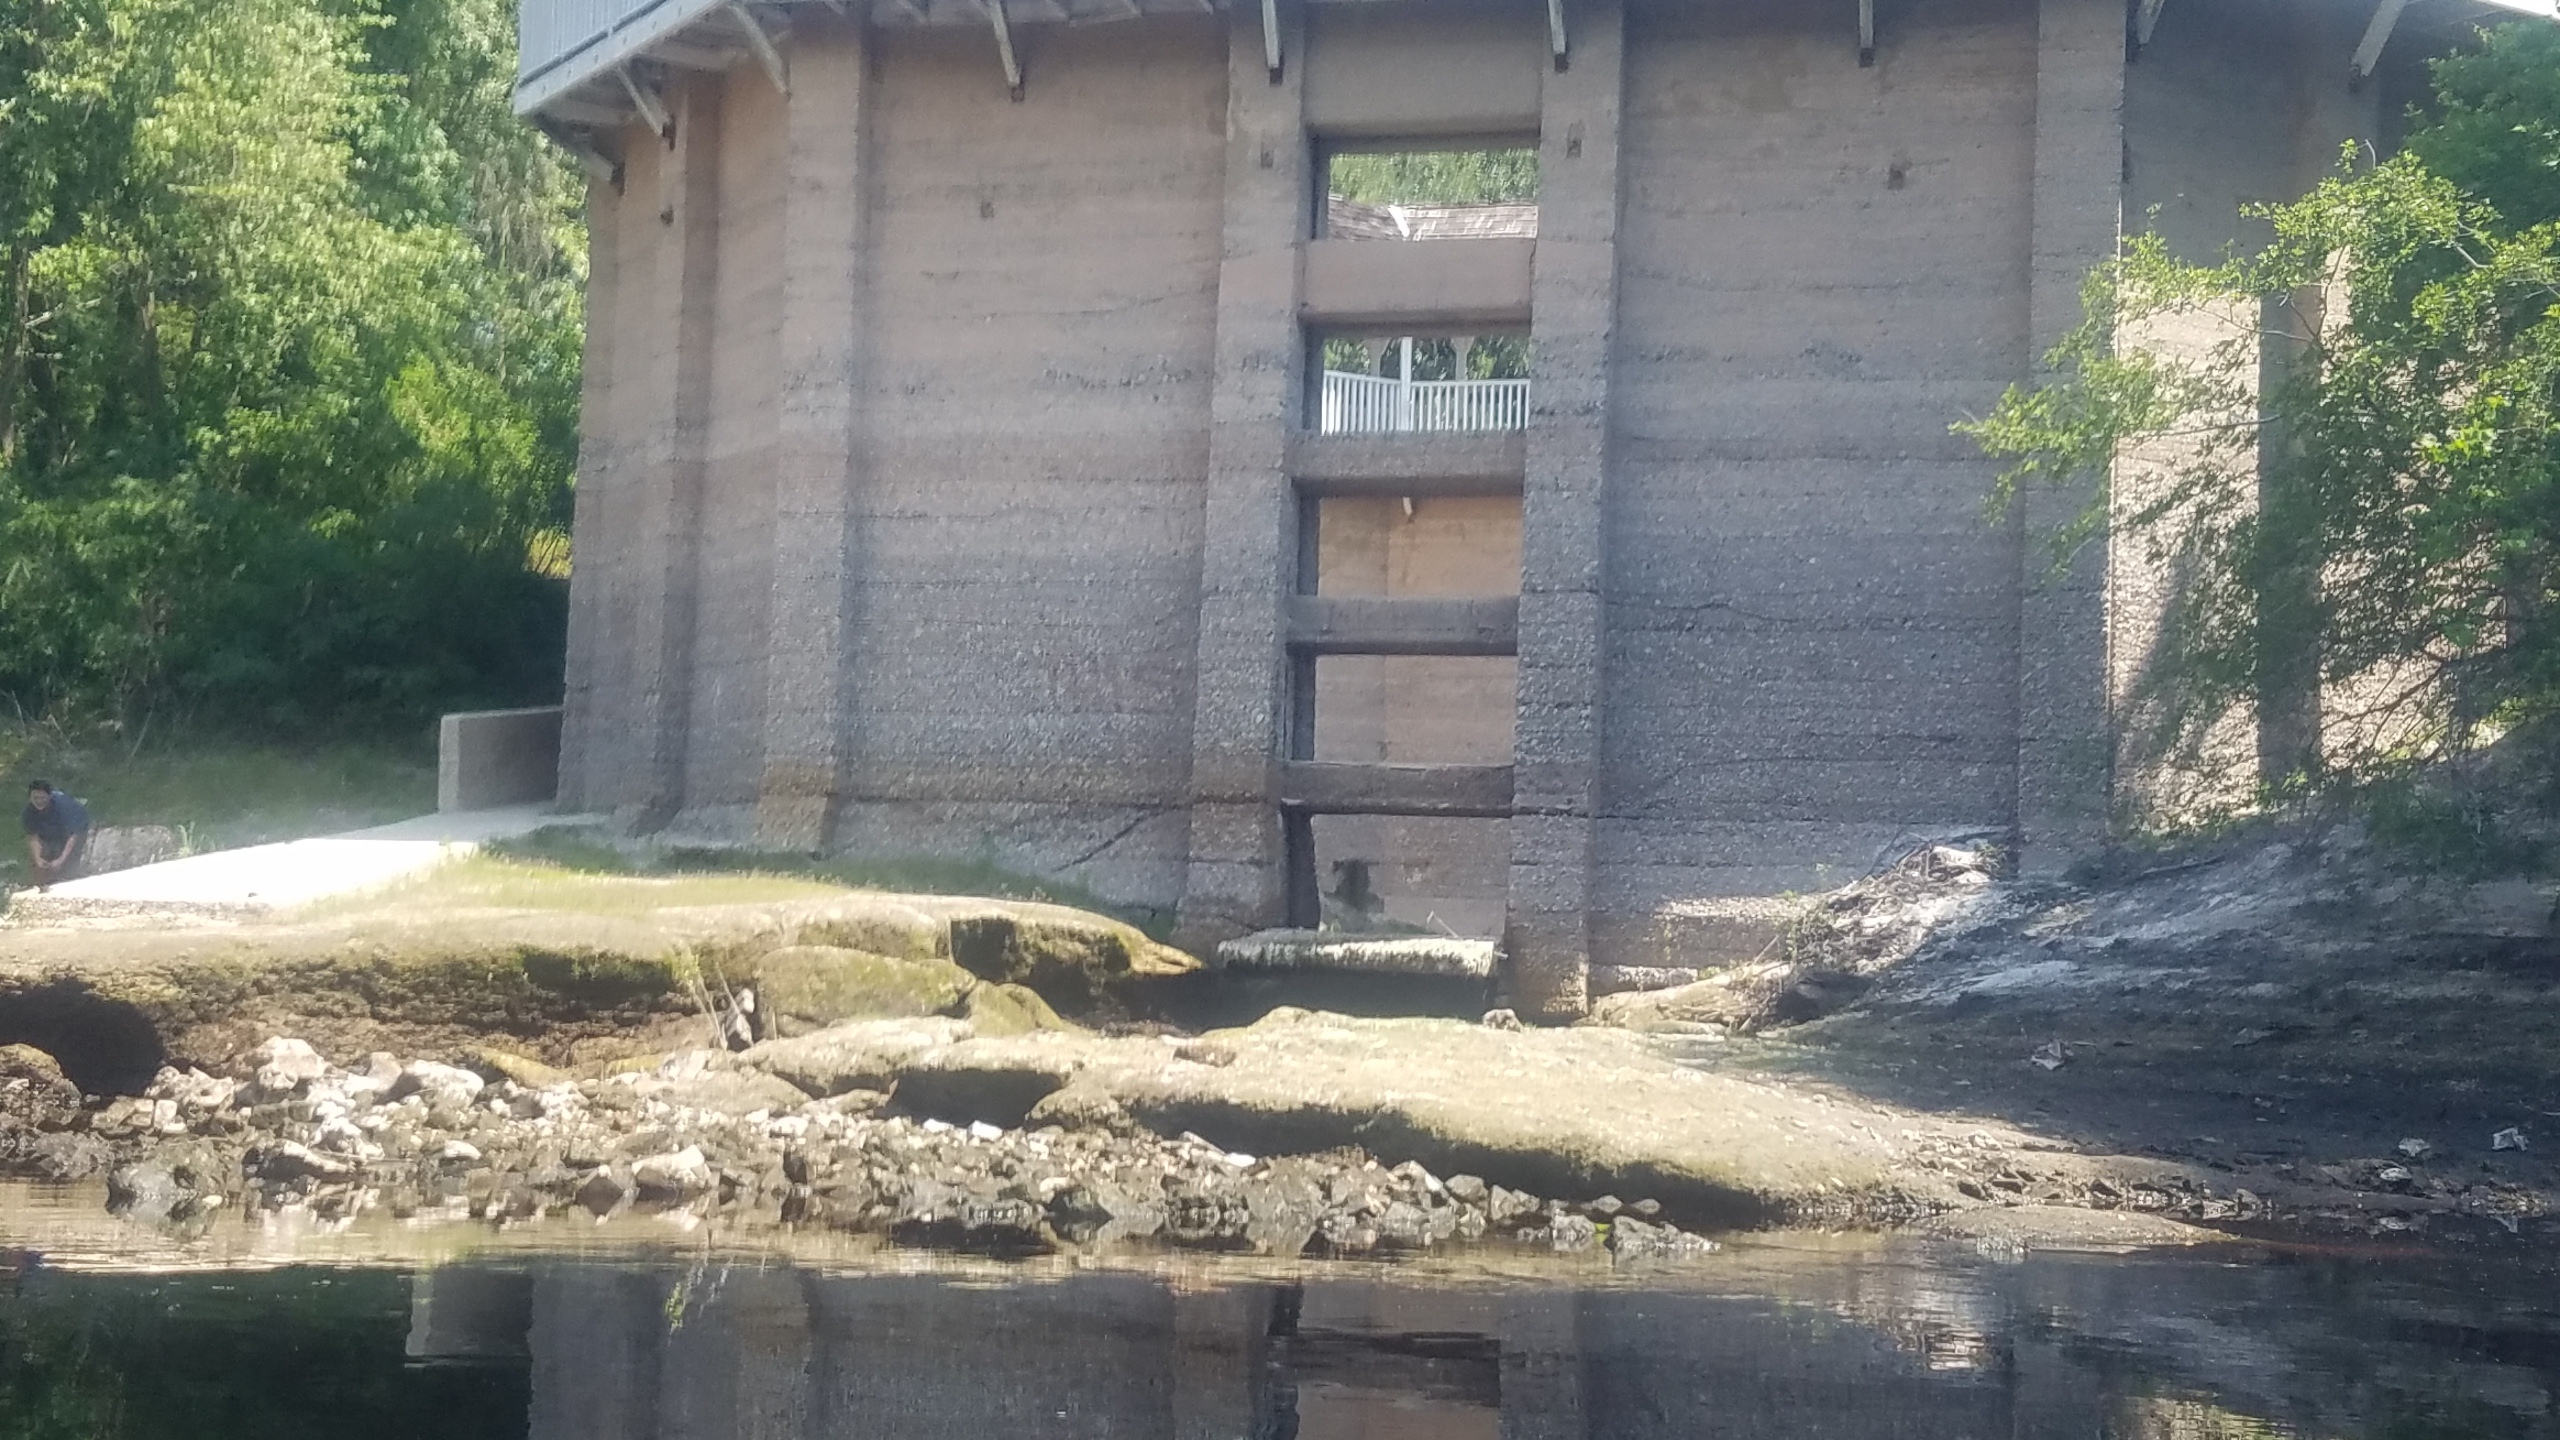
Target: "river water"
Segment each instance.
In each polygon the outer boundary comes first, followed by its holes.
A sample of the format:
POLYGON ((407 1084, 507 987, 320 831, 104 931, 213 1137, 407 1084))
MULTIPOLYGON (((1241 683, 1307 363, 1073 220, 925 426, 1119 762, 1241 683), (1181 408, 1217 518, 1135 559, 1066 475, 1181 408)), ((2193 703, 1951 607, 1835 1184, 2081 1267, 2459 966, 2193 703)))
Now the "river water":
POLYGON ((2219 1440, 2223 1437, 2560 1437, 2560 1282, 2532 1258, 2238 1249, 2133 1255, 2003 1253, 1869 1237, 1786 1235, 1737 1240, 1704 1259, 1638 1269, 1495 1252, 1426 1264, 1290 1265, 1174 1259, 1010 1264, 683 1229, 662 1219, 515 1229, 387 1224, 368 1232, 230 1215, 179 1235, 105 1220, 93 1195, 0 1188, 0 1440, 102 1437, 618 1440, 1000 1440, 1013 1436, 1137 1440, 1653 1440, 1657 1437, 2055 1437, 2059 1440, 2219 1440))

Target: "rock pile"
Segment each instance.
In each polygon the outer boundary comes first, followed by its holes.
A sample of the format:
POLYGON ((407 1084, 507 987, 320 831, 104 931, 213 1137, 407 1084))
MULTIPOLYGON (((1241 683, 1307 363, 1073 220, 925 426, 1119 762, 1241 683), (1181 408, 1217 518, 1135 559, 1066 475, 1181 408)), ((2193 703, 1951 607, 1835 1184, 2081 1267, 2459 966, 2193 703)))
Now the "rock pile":
POLYGON ((1193 1133, 1169 1139, 1141 1129, 1118 1105, 1047 1104, 1016 1129, 897 1114, 883 1089, 855 1088, 821 1097, 718 1051, 683 1052, 649 1070, 581 1080, 526 1063, 501 1067, 542 1084, 378 1052, 343 1068, 298 1039, 273 1038, 242 1061, 247 1081, 165 1068, 141 1097, 83 1099, 39 1051, 0 1049, 0 1164, 50 1179, 108 1176, 111 1207, 140 1218, 179 1222, 225 1208, 303 1205, 334 1219, 368 1211, 500 1221, 575 1211, 601 1217, 631 1209, 715 1213, 882 1235, 897 1243, 1015 1255, 1128 1243, 1272 1255, 1385 1255, 1482 1240, 1632 1256, 1698 1254, 1714 1246, 1663 1222, 1653 1201, 1567 1204, 1410 1163, 1389 1167, 1357 1149, 1268 1158, 1230 1152, 1193 1133))

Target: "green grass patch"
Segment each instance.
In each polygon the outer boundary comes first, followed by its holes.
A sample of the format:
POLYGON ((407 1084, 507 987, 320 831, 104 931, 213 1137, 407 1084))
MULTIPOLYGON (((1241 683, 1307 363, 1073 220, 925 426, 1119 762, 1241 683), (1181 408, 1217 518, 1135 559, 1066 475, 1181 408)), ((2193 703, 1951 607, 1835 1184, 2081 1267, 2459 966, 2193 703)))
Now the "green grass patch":
MULTIPOLYGON (((133 744, 108 731, 76 732, 45 725, 0 726, 0 770, 11 806, 21 805, 26 782, 41 777, 85 801, 98 826, 167 825, 179 831, 188 851, 200 851, 333 833, 427 814, 435 809, 436 761, 431 736, 403 742, 376 739, 288 745, 246 739, 180 735, 133 744)), ((14 835, 0 851, 0 881, 21 880, 26 858, 14 835)))
POLYGON ((983 858, 898 857, 858 858, 744 849, 674 848, 658 852, 618 848, 584 827, 553 826, 489 846, 484 853, 498 859, 582 875, 704 879, 723 877, 797 880, 846 889, 1035 901, 1077 908, 1120 920, 1161 941, 1169 933, 1173 918, 1169 912, 1114 904, 1076 885, 1025 875, 983 858))
POLYGON ((843 893, 848 887, 802 877, 747 872, 642 874, 626 871, 587 871, 495 853, 491 851, 454 861, 385 889, 323 900, 294 912, 297 922, 432 908, 508 909, 638 919, 666 908, 771 903, 820 898, 843 893))

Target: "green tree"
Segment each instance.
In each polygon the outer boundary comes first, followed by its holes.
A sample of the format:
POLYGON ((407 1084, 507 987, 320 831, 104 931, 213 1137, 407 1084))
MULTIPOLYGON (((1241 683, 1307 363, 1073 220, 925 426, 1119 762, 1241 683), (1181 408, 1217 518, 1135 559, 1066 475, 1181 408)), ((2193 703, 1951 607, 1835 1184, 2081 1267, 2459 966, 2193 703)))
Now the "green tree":
POLYGON ((1343 152, 1332 157, 1329 176, 1330 192, 1343 198, 1368 204, 1469 204, 1536 201, 1538 197, 1538 167, 1536 151, 1528 149, 1391 152, 1343 152))
POLYGON ((2549 98, 2560 93, 2560 36, 2514 27, 2437 68, 2438 103, 2398 158, 2344 170, 2301 201, 2262 209, 2276 236, 2264 251, 2210 266, 2181 263, 2156 236, 2138 237, 2087 286, 2087 322, 2051 355, 2055 384, 2013 389, 1986 420, 1963 427, 2008 464, 1998 501, 2029 485, 2100 483, 2096 504, 2052 539, 2066 551, 2110 525, 2122 543, 2144 546, 2178 582, 2149 678, 2153 754, 2197 755, 2214 727, 2310 697, 2327 715, 2319 741, 2288 752, 2277 785, 2362 787, 2516 732, 2548 735, 2560 713, 2560 139, 2549 98), (2237 318, 2214 344, 2142 344, 2169 327, 2237 318), (2135 452, 2148 457, 2140 491, 2107 490, 2135 452), (2262 366, 2269 334, 2295 355, 2271 380, 2262 366))
POLYGON ((579 185, 565 160, 506 113, 512 12, 493 0, 0 0, 0 160, 13 319, 0 358, 0 693, 23 711, 181 712, 262 726, 409 720, 445 702, 534 696, 557 685, 561 579, 528 559, 556 552, 574 458, 580 291, 579 185))

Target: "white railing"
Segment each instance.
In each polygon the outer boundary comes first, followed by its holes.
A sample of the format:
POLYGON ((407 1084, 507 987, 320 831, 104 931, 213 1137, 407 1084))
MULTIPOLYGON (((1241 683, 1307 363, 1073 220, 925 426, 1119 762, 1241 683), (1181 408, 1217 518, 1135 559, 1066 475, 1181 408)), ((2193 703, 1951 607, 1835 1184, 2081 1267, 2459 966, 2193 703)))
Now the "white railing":
POLYGON ((1412 381, 1330 370, 1323 373, 1319 434, 1353 434, 1522 430, 1527 428, 1529 381, 1522 379, 1412 381))

